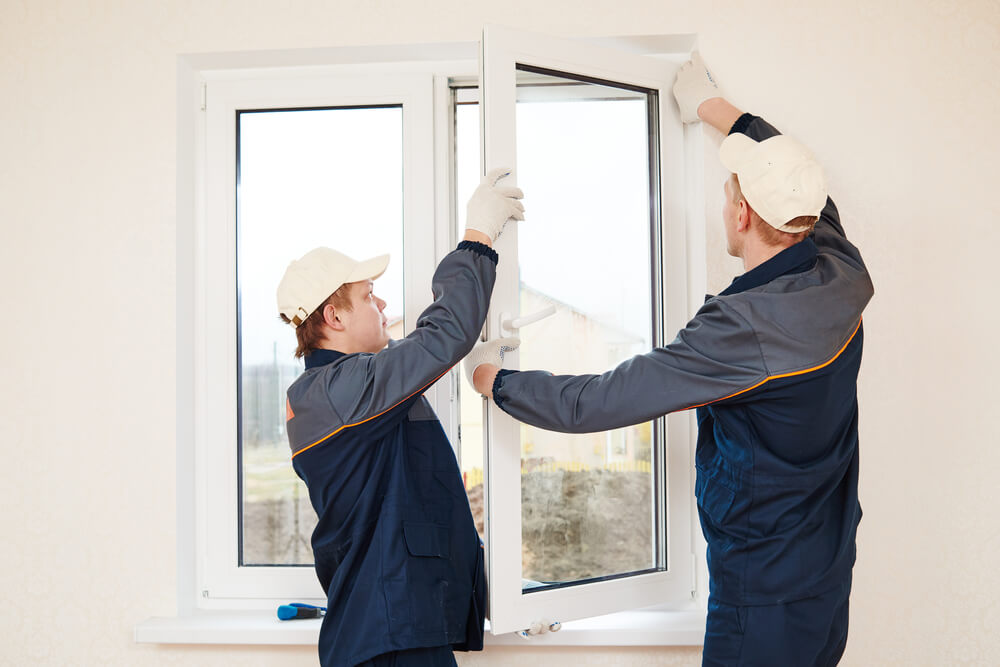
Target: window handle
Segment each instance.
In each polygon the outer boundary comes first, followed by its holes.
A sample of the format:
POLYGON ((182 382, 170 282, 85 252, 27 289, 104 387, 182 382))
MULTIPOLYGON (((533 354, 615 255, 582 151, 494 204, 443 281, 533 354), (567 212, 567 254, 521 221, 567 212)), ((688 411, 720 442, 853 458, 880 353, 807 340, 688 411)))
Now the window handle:
POLYGON ((508 332, 514 332, 523 327, 555 314, 557 308, 553 303, 548 306, 530 315, 525 316, 512 319, 509 313, 501 313, 501 329, 508 332))

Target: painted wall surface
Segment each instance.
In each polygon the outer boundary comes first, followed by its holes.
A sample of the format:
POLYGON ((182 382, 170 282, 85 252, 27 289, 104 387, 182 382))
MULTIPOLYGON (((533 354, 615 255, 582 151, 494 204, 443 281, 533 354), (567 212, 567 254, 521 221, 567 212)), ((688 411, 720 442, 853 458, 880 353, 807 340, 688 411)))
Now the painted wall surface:
MULTIPOLYGON (((1000 665, 1000 569, 1000 511, 995 500, 1000 459, 998 299, 992 291, 1000 209, 997 199, 1000 102, 1000 6, 995 0, 844 0, 839 2, 624 0, 615 1, 343 0, 153 2, 0 0, 0 307, 4 320, 0 350, 0 440, 3 444, 0 581, 7 602, 0 610, 0 664, 145 665, 314 664, 311 648, 250 648, 135 645, 131 634, 137 621, 175 611, 175 277, 176 65, 180 53, 475 40, 484 21, 564 36, 698 32, 703 54, 732 100, 809 144, 824 163, 848 233, 864 251, 878 290, 866 316, 866 350, 861 382, 862 500, 864 507, 852 605, 852 631, 844 665, 1000 665)), ((460 660, 462 665, 697 665, 698 648, 551 649, 501 648, 460 660)), ((739 266, 724 257, 718 217, 724 172, 706 153, 709 286, 724 287, 739 266)))

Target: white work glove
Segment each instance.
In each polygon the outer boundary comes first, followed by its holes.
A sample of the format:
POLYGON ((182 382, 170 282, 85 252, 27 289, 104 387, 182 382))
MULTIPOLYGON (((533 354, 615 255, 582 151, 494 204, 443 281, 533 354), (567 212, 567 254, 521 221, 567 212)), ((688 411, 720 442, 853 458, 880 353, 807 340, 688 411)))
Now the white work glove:
POLYGON ((492 364, 502 368, 504 354, 509 351, 516 350, 520 344, 520 339, 516 337, 504 337, 478 343, 465 358, 463 365, 466 377, 470 385, 476 387, 473 380, 475 369, 482 364, 492 364))
POLYGON ((712 75, 705 65, 699 53, 695 50, 690 61, 680 67, 673 88, 673 92, 679 106, 682 123, 691 123, 699 120, 697 112, 699 106, 705 101, 712 98, 722 96, 712 75))
POLYGON ((509 219, 524 220, 524 208, 519 199, 523 198, 523 192, 517 187, 500 187, 495 184, 502 178, 508 176, 512 171, 508 168, 499 168, 491 171, 485 176, 468 202, 466 228, 478 231, 490 237, 491 241, 495 241, 509 219))

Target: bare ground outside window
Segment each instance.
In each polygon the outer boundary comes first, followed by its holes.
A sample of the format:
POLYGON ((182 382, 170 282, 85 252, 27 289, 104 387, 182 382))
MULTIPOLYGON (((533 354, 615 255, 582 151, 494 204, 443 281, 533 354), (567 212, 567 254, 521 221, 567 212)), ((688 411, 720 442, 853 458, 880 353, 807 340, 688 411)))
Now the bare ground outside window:
MULTIPOLYGON (((523 577, 542 582, 573 581, 605 574, 611 564, 619 573, 650 568, 652 534, 651 497, 648 473, 599 470, 586 471, 559 470, 527 473, 522 477, 523 577)), ((244 529, 255 536, 254 540, 244 542, 244 564, 287 564, 310 565, 313 561, 309 537, 316 522, 315 513, 304 490, 299 494, 250 500, 244 504, 244 529)), ((477 529, 482 536, 484 530, 483 485, 479 483, 469 488, 468 497, 477 529)))
MULTIPOLYGON (((522 577, 541 582, 572 581, 602 576, 610 570, 623 573, 651 567, 652 519, 649 474, 645 472, 622 472, 599 469, 584 471, 559 470, 527 473, 522 476, 522 577)), ((467 491, 479 534, 484 532, 483 485, 478 484, 467 491)))

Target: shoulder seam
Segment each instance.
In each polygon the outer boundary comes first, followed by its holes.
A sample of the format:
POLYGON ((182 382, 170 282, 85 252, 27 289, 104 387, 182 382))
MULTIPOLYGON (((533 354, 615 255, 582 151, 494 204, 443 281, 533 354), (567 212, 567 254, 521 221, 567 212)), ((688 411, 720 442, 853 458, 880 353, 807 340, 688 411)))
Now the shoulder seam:
POLYGON ((343 424, 327 435, 313 443, 293 453, 292 457, 293 459, 300 454, 328 440, 338 433, 346 429, 358 426, 374 419, 392 410, 411 398, 420 393, 432 384, 449 372, 452 368, 448 368, 421 388, 379 413, 372 416, 351 424, 343 424))
MULTIPOLYGON (((323 392, 327 402, 328 407, 335 416, 340 425, 345 423, 339 412, 334 406, 332 399, 328 390, 324 388, 323 392)), ((317 444, 330 437, 339 430, 339 427, 332 432, 312 444, 317 444)), ((309 445, 292 453, 292 458, 293 458, 303 451, 314 445, 309 445)), ((320 372, 331 367, 332 364, 320 370, 320 372)))

